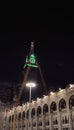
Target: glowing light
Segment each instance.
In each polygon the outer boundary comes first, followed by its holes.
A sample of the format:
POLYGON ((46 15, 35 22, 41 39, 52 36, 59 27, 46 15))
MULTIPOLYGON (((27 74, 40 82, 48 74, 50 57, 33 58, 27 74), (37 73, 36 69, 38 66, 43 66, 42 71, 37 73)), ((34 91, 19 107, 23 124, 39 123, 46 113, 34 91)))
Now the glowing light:
POLYGON ((34 67, 38 67, 38 65, 36 63, 36 58, 34 54, 31 54, 28 60, 28 55, 26 58, 26 63, 24 64, 24 68, 26 68, 26 66, 34 67))
POLYGON ((38 96, 37 98, 38 102, 40 99, 38 96))
POLYGON ((70 89, 73 89, 74 87, 74 85, 72 84, 70 84, 70 89))
POLYGON ((45 95, 43 95, 43 98, 46 99, 48 97, 45 95))
MULTIPOLYGON (((27 66, 33 67, 37 68, 39 66, 32 64, 27 64, 27 66)), ((24 66, 24 68, 25 68, 25 67, 24 66)))
POLYGON ((64 89, 59 88, 60 93, 61 92, 64 92, 64 89))
POLYGON ((56 94, 54 92, 50 92, 51 96, 52 95, 56 94))
POLYGON ((59 88, 59 92, 60 91, 63 89, 59 88))
POLYGON ((31 54, 29 60, 32 64, 35 64, 36 62, 36 58, 34 54, 31 54))
POLYGON ((33 82, 28 82, 30 83, 26 83, 27 88, 28 87, 31 87, 32 88, 36 86, 37 85, 33 82))
POLYGON ((32 101, 33 105, 35 102, 33 99, 32 101))

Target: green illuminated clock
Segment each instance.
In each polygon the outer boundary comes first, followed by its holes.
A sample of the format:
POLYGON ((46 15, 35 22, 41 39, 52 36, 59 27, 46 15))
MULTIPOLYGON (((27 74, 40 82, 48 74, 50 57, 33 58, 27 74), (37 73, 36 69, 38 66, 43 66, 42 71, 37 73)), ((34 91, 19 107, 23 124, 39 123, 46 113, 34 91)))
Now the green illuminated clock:
POLYGON ((33 53, 32 55, 31 53, 30 58, 29 60, 31 64, 35 64, 36 62, 36 58, 33 53))

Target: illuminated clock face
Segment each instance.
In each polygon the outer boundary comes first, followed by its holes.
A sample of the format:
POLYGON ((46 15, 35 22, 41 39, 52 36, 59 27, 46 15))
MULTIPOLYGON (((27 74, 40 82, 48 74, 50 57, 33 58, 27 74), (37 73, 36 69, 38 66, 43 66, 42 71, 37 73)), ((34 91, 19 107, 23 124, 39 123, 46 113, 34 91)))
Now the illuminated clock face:
POLYGON ((35 64, 36 60, 35 56, 33 54, 31 55, 30 56, 30 62, 33 64, 35 64))

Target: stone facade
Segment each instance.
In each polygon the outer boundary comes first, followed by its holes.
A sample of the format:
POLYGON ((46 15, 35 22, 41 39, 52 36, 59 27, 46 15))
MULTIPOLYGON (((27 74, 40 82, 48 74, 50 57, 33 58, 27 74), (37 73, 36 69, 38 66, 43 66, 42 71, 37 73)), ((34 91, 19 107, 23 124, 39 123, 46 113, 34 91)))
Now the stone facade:
POLYGON ((5 113, 4 128, 4 130, 74 130, 74 85, 69 85, 67 88, 63 89, 60 88, 58 92, 50 92, 46 97, 45 95, 41 98, 37 98, 37 100, 31 102, 31 104, 27 102, 26 104, 22 104, 22 106, 14 107, 12 109, 5 113))

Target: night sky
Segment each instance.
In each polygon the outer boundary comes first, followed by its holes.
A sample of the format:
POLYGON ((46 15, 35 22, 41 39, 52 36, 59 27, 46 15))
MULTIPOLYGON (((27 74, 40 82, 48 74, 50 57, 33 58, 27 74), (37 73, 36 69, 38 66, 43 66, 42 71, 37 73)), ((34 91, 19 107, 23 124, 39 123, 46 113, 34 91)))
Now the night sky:
MULTIPOLYGON (((62 87, 63 88, 70 83, 74 83, 74 35, 73 16, 71 10, 62 8, 57 8, 49 10, 48 8, 31 8, 21 9, 8 8, 8 12, 4 12, 4 13, 1 26, 0 37, 0 82, 11 82, 18 83, 22 81, 23 73, 23 66, 25 62, 26 56, 29 52, 30 48, 30 42, 33 41, 35 42, 35 53, 37 57, 37 61, 38 61, 41 67, 46 84, 47 88, 50 89, 58 89, 58 87, 62 87)), ((3 11, 3 8, 0 10, 3 11)))

